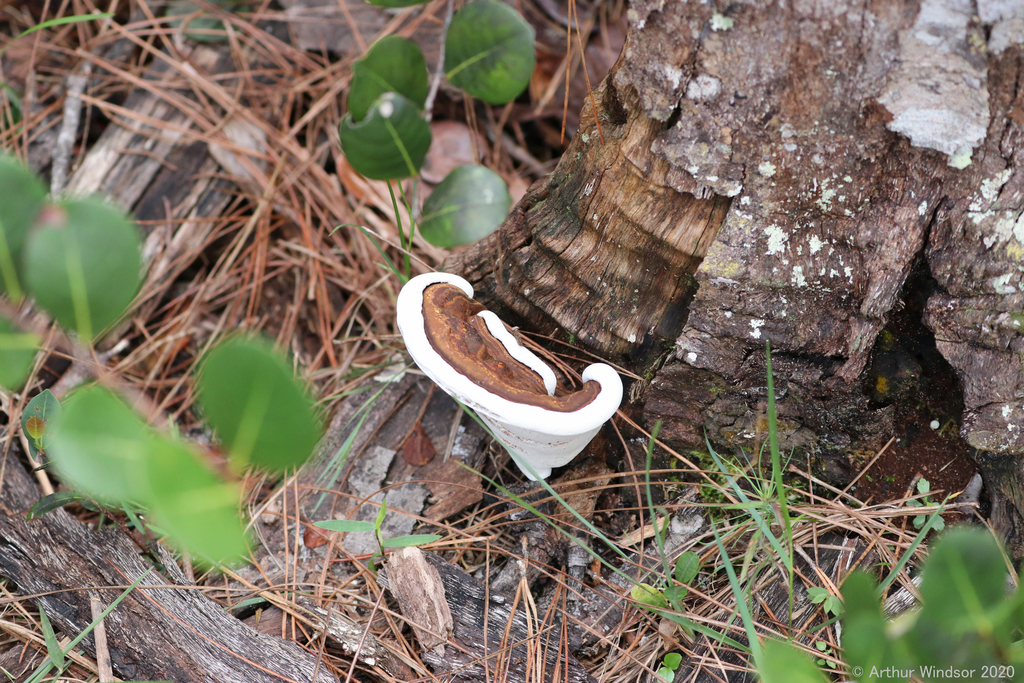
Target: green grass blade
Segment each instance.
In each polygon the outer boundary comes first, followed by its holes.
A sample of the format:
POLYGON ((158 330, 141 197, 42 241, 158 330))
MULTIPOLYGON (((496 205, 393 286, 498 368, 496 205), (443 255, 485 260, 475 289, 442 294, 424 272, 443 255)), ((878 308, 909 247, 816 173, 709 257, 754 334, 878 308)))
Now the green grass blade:
MULTIPOLYGON (((129 595, 153 569, 149 568, 140 576, 114 600, 111 604, 62 650, 65 655, 69 654, 95 627, 99 623, 115 609, 123 599, 129 595)), ((26 683, 40 683, 53 667, 53 663, 48 660, 40 665, 26 683)))
MULTIPOLYGON (((399 181, 398 186, 409 217, 409 232, 406 251, 403 253, 405 272, 408 277, 411 277, 411 253, 413 246, 413 239, 416 228, 416 224, 413 215, 413 202, 410 202, 405 193, 404 188, 399 181)), ((413 189, 412 194, 415 198, 416 190, 416 179, 414 176, 413 181, 413 189)))
POLYGON ((37 31, 52 27, 74 23, 112 18, 114 13, 97 13, 95 14, 70 16, 57 18, 45 21, 30 28, 19 34, 16 39, 26 36, 37 31))
POLYGON ((760 669, 763 658, 763 650, 757 635, 752 616, 741 587, 738 581, 730 559, 714 523, 712 522, 712 531, 727 574, 737 607, 743 621, 749 644, 749 648, 755 663, 756 667, 760 669))
MULTIPOLYGON (((417 175, 418 171, 403 141, 394 126, 389 119, 384 119, 384 123, 403 159, 411 176, 417 175)), ((390 181, 388 181, 389 187, 390 190, 390 181)), ((396 211, 396 220, 397 218, 397 209, 396 211)))
POLYGON ((0 56, 2 56, 8 47, 16 41, 16 40, 31 34, 37 31, 56 26, 111 18, 115 15, 112 13, 94 13, 96 14, 70 16, 57 18, 42 22, 22 32, 9 43, 0 50, 0 56))
POLYGON ((45 642, 50 663, 60 671, 63 671, 65 664, 65 658, 64 653, 58 641, 53 628, 41 603, 39 609, 40 625, 43 632, 45 642))
POLYGON ((760 512, 761 504, 750 500, 745 491, 739 486, 735 476, 727 473, 726 467, 712 447, 706 437, 706 445, 717 466, 723 472, 735 494, 742 504, 728 507, 745 510, 754 521, 758 529, 765 537, 775 552, 783 562, 788 571, 792 571, 792 555, 786 552, 778 538, 771 532, 770 527, 760 512))
POLYGON ((898 578, 899 574, 910 560, 917 548, 924 540, 935 524, 941 517, 941 513, 944 508, 949 496, 947 496, 940 507, 928 519, 905 552, 879 585, 877 589, 878 596, 883 596, 888 587, 898 578))
POLYGON ((390 271, 398 278, 400 283, 403 285, 410 279, 396 268, 393 262, 387 255, 375 238, 373 234, 368 231, 364 226, 357 226, 362 232, 368 238, 385 260, 390 271))
MULTIPOLYGON (((537 483, 541 484, 544 489, 561 505, 582 523, 587 529, 621 557, 628 562, 629 559, 625 552, 571 506, 543 479, 539 477, 536 471, 527 463, 520 460, 517 455, 509 451, 510 455, 518 465, 528 471, 537 483)), ((470 416, 480 424, 491 437, 501 443, 494 435, 486 424, 472 410, 456 399, 456 400, 470 416)), ((533 509, 527 508, 535 514, 539 514, 533 509)), ((507 493, 503 488, 503 493, 507 493)))

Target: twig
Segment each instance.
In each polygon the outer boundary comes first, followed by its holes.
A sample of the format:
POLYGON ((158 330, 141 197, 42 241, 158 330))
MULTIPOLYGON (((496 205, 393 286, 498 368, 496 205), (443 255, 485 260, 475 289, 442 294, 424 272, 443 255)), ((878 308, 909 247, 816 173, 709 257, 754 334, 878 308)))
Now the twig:
POLYGON ((87 62, 82 66, 82 73, 69 75, 66 80, 67 89, 63 109, 63 117, 61 127, 53 154, 53 163, 51 177, 51 195, 57 197, 62 193, 66 185, 72 152, 80 120, 80 114, 82 103, 81 99, 88 84, 91 71, 91 64, 87 62))
POLYGON ((103 608, 99 597, 90 597, 90 604, 91 616, 96 625, 93 632, 95 645, 97 670, 100 683, 112 683, 114 679, 111 662, 105 631, 105 626, 102 617, 103 608))
MULTIPOLYGON (((858 474, 841 492, 840 495, 847 493, 867 472, 875 463, 895 441, 897 437, 892 437, 875 455, 872 459, 858 474)), ((839 496, 836 497, 837 501, 839 496)))
POLYGON ((23 451, 39 484, 44 496, 51 495, 56 491, 45 469, 43 469, 42 464, 33 456, 29 445, 28 438, 23 429, 19 434, 23 451))
POLYGON ((431 120, 434 103, 441 81, 444 76, 445 52, 445 46, 447 34, 452 20, 454 9, 454 0, 447 0, 446 9, 438 55, 438 59, 433 79, 424 106, 424 117, 427 121, 431 120))

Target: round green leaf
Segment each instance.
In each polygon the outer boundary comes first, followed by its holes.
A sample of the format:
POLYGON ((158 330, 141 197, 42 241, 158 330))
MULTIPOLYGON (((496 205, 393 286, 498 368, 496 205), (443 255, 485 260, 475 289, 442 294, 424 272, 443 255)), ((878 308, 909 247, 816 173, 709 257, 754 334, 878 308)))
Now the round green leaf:
POLYGON ((64 202, 44 209, 35 228, 31 231, 25 244, 24 270, 28 287, 40 305, 53 315, 63 327, 77 330, 82 341, 89 342, 105 328, 117 320, 131 302, 139 287, 141 266, 139 237, 134 226, 121 212, 97 199, 64 202))
POLYGON ((700 559, 696 552, 688 551, 678 557, 674 570, 674 578, 681 583, 688 584, 696 577, 700 569, 700 559))
POLYGON ((454 14, 446 39, 445 68, 447 79, 454 85, 467 91, 476 98, 492 104, 503 104, 516 98, 527 86, 533 73, 535 61, 534 43, 535 31, 515 9, 498 0, 475 0, 454 14))
MULTIPOLYGON (((197 42, 214 43, 227 42, 228 36, 223 22, 207 13, 197 4, 189 0, 177 0, 168 5, 166 12, 166 17, 180 17, 167 22, 170 27, 177 28, 187 21, 184 32, 186 37, 197 42), (193 16, 189 21, 188 16, 193 16)), ((218 5, 231 12, 239 3, 220 0, 211 0, 212 4, 218 5)))
POLYGON ((920 588, 923 606, 919 618, 941 624, 952 629, 962 625, 980 610, 992 607, 1006 600, 1005 583, 1006 565, 998 545, 991 535, 975 528, 959 527, 942 536, 931 548, 920 588))
POLYGON ((5 153, 0 152, 0 196, 0 293, 7 293, 14 299, 20 299, 23 285, 23 275, 21 269, 22 248, 27 234, 43 206, 46 190, 39 180, 15 158, 5 153))
POLYGON ((673 671, 677 670, 681 664, 682 660, 682 655, 678 653, 672 652, 664 655, 663 662, 664 666, 673 671))
POLYGON ((198 400, 210 425, 214 428, 236 462, 243 465, 251 464, 279 471, 301 464, 307 459, 318 441, 321 431, 311 399, 296 380, 283 358, 262 340, 235 337, 217 346, 204 361, 198 381, 198 400))
POLYGON ((108 390, 95 386, 77 392, 65 404, 61 418, 50 426, 51 436, 48 452, 57 470, 66 481, 93 498, 116 504, 146 498, 144 465, 152 436, 133 411, 108 390))
POLYGON ((420 231, 425 239, 435 245, 443 247, 452 247, 474 242, 492 233, 505 219, 511 205, 511 198, 504 180, 498 174, 483 166, 470 164, 456 168, 438 185, 424 203, 420 221, 420 231))
POLYGON ((20 387, 31 369, 40 340, 38 335, 22 332, 15 327, 12 322, 0 315, 0 386, 10 390, 20 387))
POLYGON ((631 590, 631 596, 633 600, 644 605, 660 609, 664 609, 669 606, 667 601, 662 592, 650 585, 643 583, 638 583, 633 586, 631 590))
POLYGON ((193 555, 211 564, 220 564, 238 559, 247 553, 247 545, 238 507, 241 494, 237 487, 222 480, 200 462, 192 451, 182 444, 162 439, 153 439, 147 461, 147 478, 150 494, 151 513, 159 527, 193 555))
POLYGON ((403 178, 416 175, 419 171, 431 142, 431 132, 429 124, 420 116, 417 106, 407 98, 397 93, 389 92, 382 95, 375 101, 362 121, 355 123, 351 114, 347 114, 340 125, 340 142, 347 159, 354 169, 368 178, 380 180, 403 178))
POLYGON ((362 121, 377 98, 387 92, 394 92, 404 96, 420 108, 424 105, 428 89, 428 76, 426 63, 420 48, 412 41, 396 36, 386 36, 374 44, 363 57, 353 64, 353 74, 348 93, 348 111, 356 122, 362 121))

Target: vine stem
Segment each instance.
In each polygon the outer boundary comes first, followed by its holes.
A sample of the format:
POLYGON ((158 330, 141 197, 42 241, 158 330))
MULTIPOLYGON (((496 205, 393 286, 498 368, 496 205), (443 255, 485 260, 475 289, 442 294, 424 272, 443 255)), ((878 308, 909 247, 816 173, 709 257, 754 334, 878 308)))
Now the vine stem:
POLYGON ((429 122, 432 117, 432 110, 440 84, 444 76, 445 53, 447 34, 452 20, 454 9, 454 0, 447 0, 437 64, 424 107, 424 118, 429 122))

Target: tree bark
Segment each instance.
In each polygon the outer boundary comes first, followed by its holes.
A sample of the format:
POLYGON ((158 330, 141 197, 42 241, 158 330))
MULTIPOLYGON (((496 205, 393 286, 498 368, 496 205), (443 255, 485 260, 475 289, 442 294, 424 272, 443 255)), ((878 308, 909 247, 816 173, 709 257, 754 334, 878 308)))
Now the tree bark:
POLYGON ((638 0, 630 5, 628 39, 616 66, 595 93, 597 109, 584 108, 580 130, 554 174, 531 189, 496 235, 453 258, 448 268, 466 275, 488 305, 514 314, 534 329, 557 331, 654 379, 642 393, 647 420, 664 419, 663 435, 678 447, 701 446, 704 433, 723 445, 744 445, 763 419, 766 340, 772 345, 784 446, 807 446, 834 480, 855 469, 847 453, 880 445, 892 432, 893 407, 873 404, 863 380, 880 332, 902 305, 907 278, 915 267, 926 275, 922 319, 963 386, 962 436, 975 449, 992 498, 994 517, 1018 556, 1024 548, 1019 523, 1024 505, 1020 454, 1024 449, 1024 376, 1020 359, 1024 244, 1024 7, 996 0, 924 0, 918 6, 894 0, 720 4, 665 0, 638 0))

